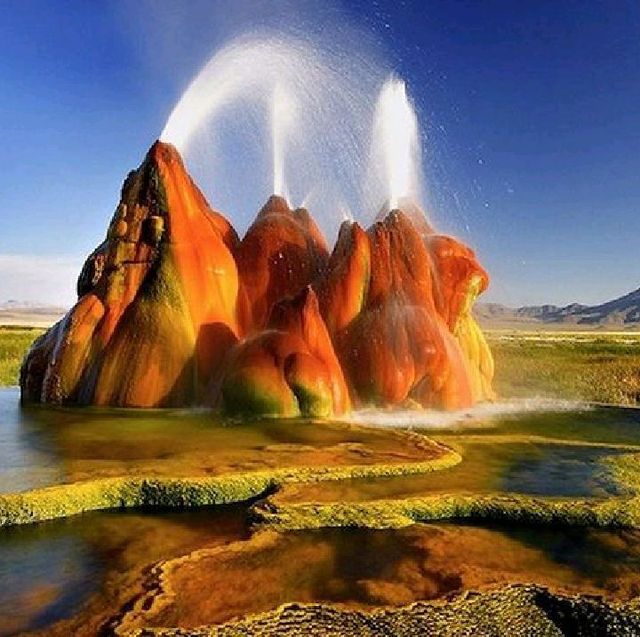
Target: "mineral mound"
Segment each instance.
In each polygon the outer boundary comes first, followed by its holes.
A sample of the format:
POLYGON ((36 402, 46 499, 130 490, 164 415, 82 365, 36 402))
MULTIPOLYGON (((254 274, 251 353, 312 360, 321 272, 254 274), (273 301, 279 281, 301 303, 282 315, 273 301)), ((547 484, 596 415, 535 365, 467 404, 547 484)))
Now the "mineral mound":
POLYGON ((493 362, 489 348, 469 309, 489 282, 471 250, 453 238, 435 234, 415 207, 390 212, 366 231, 356 223, 344 223, 331 256, 318 228, 306 209, 292 210, 282 197, 271 196, 241 241, 226 218, 211 208, 186 171, 178 152, 171 145, 155 142, 139 168, 128 175, 104 241, 90 254, 78 278, 78 301, 65 317, 35 342, 23 362, 21 377, 22 402, 133 407, 216 405, 228 412, 296 416, 330 417, 364 405, 458 408, 492 398, 493 362))

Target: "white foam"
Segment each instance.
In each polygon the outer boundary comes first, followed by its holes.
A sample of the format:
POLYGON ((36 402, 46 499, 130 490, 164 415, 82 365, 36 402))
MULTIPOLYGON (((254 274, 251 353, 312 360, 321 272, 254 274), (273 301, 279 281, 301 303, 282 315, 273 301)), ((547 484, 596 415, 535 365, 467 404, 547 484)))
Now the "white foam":
POLYGON ((441 429, 490 426, 492 421, 519 414, 532 413, 579 411, 587 411, 592 408, 586 403, 567 400, 540 398, 528 398, 499 402, 478 404, 471 408, 454 411, 386 409, 370 408, 353 411, 346 419, 350 422, 378 427, 401 428, 418 428, 441 429))

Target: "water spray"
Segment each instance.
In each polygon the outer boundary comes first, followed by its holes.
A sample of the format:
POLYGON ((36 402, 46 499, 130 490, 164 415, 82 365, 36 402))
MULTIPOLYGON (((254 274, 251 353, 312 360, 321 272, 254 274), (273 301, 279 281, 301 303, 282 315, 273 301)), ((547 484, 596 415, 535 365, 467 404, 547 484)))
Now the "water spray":
POLYGON ((174 145, 184 158, 191 173, 217 208, 233 213, 233 221, 240 231, 251 223, 254 212, 272 192, 306 204, 328 237, 333 236, 341 221, 338 207, 344 201, 351 210, 373 211, 385 195, 380 178, 372 186, 366 182, 371 133, 376 95, 388 71, 352 41, 349 48, 326 44, 319 36, 296 37, 265 31, 241 36, 230 41, 210 58, 182 95, 169 117, 160 139, 174 145))
POLYGON ((374 149, 374 160, 378 166, 378 178, 384 179, 390 210, 399 207, 402 201, 410 200, 416 203, 420 197, 420 148, 417 118, 414 108, 407 95, 405 81, 393 75, 385 81, 379 94, 375 110, 372 142, 374 149))
POLYGON ((273 161, 273 194, 288 198, 286 190, 284 174, 284 141, 288 130, 292 123, 295 108, 293 99, 290 93, 285 90, 281 84, 277 84, 273 92, 271 114, 272 143, 273 161))

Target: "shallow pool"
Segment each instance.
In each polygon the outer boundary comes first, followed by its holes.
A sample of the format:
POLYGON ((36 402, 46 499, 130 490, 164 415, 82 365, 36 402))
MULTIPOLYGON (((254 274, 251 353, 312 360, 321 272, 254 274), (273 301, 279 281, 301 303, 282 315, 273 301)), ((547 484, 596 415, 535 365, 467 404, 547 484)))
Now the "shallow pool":
MULTIPOLYGON (((59 635, 108 633, 115 625, 194 625, 219 622, 244 614, 268 610, 288 601, 323 601, 364 608, 440 597, 456 591, 517 582, 533 582, 564 591, 597 593, 625 600, 640 593, 640 538, 639 531, 557 528, 478 524, 417 524, 400 530, 326 529, 282 533, 248 526, 249 502, 220 507, 170 511, 158 509, 92 512, 56 521, 0 529, 0 636, 27 630, 59 635), (176 595, 167 603, 151 594, 159 563, 169 559, 176 595), (142 609, 134 616, 129 613, 138 603, 142 609)), ((204 476, 271 468, 417 462, 429 457, 430 449, 411 446, 394 431, 408 425, 379 413, 371 423, 322 423, 288 420, 224 421, 205 411, 181 410, 161 411, 19 408, 17 389, 0 390, 0 492, 18 492, 57 483, 120 475, 167 476, 204 476)), ((548 496, 608 498, 622 493, 602 461, 609 456, 640 450, 640 417, 634 409, 563 409, 501 413, 481 412, 432 426, 413 417, 409 427, 458 451, 464 460, 452 468, 424 474, 286 485, 273 499, 280 502, 328 502, 401 498, 440 493, 518 493, 548 496)))

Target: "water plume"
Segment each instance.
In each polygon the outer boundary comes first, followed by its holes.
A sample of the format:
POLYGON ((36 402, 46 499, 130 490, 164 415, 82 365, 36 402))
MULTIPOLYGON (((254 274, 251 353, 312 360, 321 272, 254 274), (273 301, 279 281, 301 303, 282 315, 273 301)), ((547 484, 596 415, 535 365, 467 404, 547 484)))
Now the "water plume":
POLYGON ((272 110, 271 116, 273 163, 273 194, 279 195, 287 198, 284 175, 284 143, 287 132, 292 123, 295 107, 294 98, 284 90, 281 85, 276 85, 273 95, 272 110))
MULTIPOLYGON (((489 277, 469 248, 454 238, 434 233, 422 217, 413 217, 408 206, 392 211, 365 232, 361 224, 347 222, 352 210, 329 173, 342 168, 353 122, 336 119, 337 114, 356 116, 348 86, 336 97, 336 84, 306 84, 302 76, 315 70, 315 80, 346 77, 323 62, 311 67, 308 48, 300 52, 296 76, 286 76, 292 45, 257 42, 248 61, 245 46, 214 74, 213 94, 228 73, 229 91, 217 93, 216 108, 247 83, 237 84, 235 76, 249 60, 258 104, 255 123, 261 122, 265 144, 256 146, 265 155, 266 188, 284 192, 284 149, 292 175, 309 180, 308 199, 333 193, 332 212, 346 218, 332 253, 309 210, 292 208, 282 196, 271 195, 241 240, 229 219, 210 208, 173 145, 156 140, 138 169, 128 173, 105 239, 88 257, 78 278, 78 303, 30 349, 21 371, 22 402, 129 407, 178 407, 202 403, 219 407, 226 413, 321 418, 344 415, 353 404, 461 410, 495 398, 492 383, 494 364, 488 344, 470 311, 474 301, 488 286, 489 277), (265 80, 264 61, 271 59, 273 75, 265 80), (295 127, 292 93, 296 87, 295 127)), ((393 81, 386 83, 379 101, 379 144, 387 156, 384 165, 393 207, 412 192, 416 123, 403 86, 393 81), (392 123, 402 128, 395 138, 392 123)), ((246 187, 257 179, 236 139, 230 153, 246 187)), ((192 125, 178 118, 164 135, 188 145, 197 138, 192 125)), ((206 99, 199 114, 206 119, 211 105, 206 99)), ((368 93, 362 92, 360 104, 366 108, 368 93)), ((349 162, 343 167, 354 170, 361 164, 349 162)), ((228 157, 216 147, 216 157, 228 157)), ((364 137, 356 137, 352 151, 364 137)))
POLYGON ((446 412, 434 410, 415 410, 368 408, 351 412, 346 419, 350 422, 378 427, 408 429, 420 429, 483 428, 495 426, 499 420, 529 413, 552 413, 589 411, 594 408, 586 403, 579 401, 533 397, 534 398, 518 399, 489 403, 479 403, 470 408, 446 412))
POLYGON ((420 203, 421 197, 420 163, 421 153, 416 112, 407 95, 405 81, 392 74, 384 83, 378 97, 375 110, 372 137, 371 159, 372 181, 383 183, 388 209, 398 208, 405 202, 420 203))
POLYGON ((167 121, 160 138, 175 145, 187 162, 189 169, 214 206, 230 214, 236 227, 242 232, 273 189, 280 195, 286 188, 291 204, 296 205, 303 200, 329 238, 338 228, 344 203, 350 210, 371 211, 380 206, 380 187, 370 191, 366 182, 368 153, 376 95, 388 72, 371 51, 362 50, 358 41, 350 40, 348 48, 332 41, 323 42, 319 36, 296 37, 263 30, 235 38, 211 57, 185 91, 167 121))

